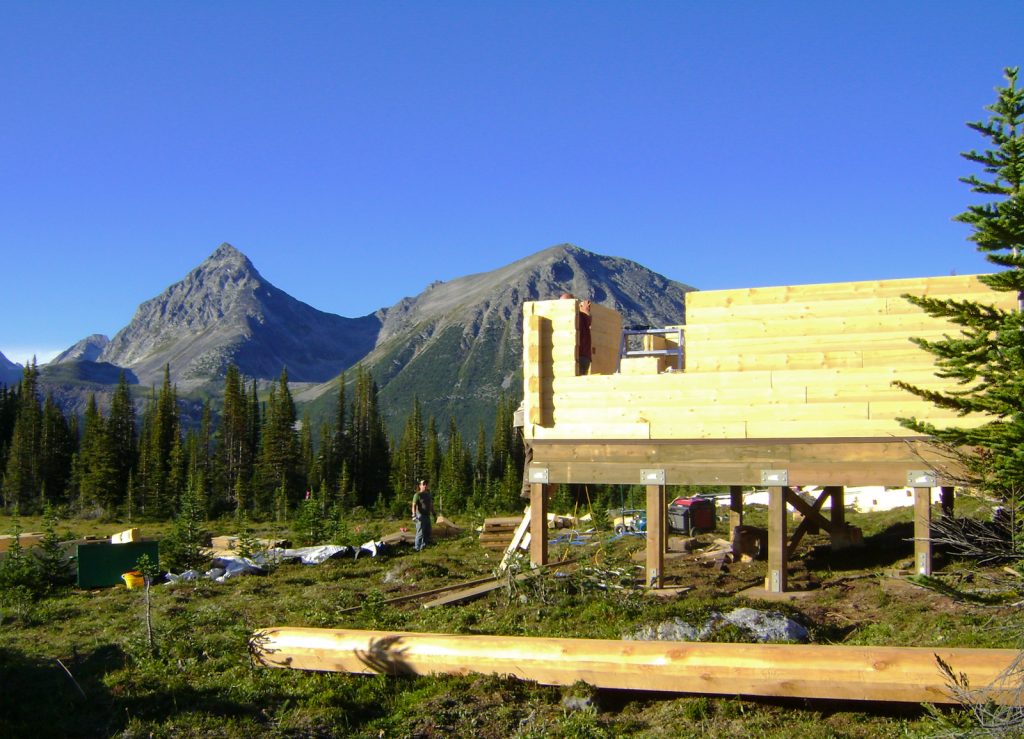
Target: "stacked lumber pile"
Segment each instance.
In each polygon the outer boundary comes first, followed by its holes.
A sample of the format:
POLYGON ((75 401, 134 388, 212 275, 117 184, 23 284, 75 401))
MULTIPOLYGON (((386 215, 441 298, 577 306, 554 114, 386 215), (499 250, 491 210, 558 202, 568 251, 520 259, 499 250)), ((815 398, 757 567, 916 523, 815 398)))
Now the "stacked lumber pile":
POLYGON ((479 539, 481 546, 489 550, 502 551, 506 550, 522 520, 522 517, 497 517, 485 519, 480 531, 479 539))
MULTIPOLYGON (((211 554, 215 556, 220 555, 230 555, 236 553, 239 545, 240 535, 223 535, 212 537, 210 546, 211 554)), ((291 545, 289 541, 282 539, 258 539, 254 540, 261 549, 286 548, 291 545)))
MULTIPOLYGON (((482 527, 478 528, 480 532, 479 541, 484 548, 497 551, 506 551, 520 525, 523 521, 522 517, 497 517, 485 519, 482 527)), ((575 517, 548 513, 548 529, 555 529, 574 528, 576 524, 575 517)), ((528 545, 529 538, 524 538, 523 549, 528 545)))

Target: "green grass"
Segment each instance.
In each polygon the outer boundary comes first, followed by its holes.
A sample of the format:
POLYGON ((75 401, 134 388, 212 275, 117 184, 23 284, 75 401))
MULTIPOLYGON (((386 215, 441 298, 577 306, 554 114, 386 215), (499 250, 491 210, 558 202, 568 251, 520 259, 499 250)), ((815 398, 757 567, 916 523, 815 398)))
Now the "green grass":
MULTIPOLYGON (((640 627, 676 618, 699 624, 709 613, 752 604, 782 611, 808 625, 816 642, 885 645, 1015 646, 1024 629, 1019 610, 993 592, 1019 595, 1013 578, 975 569, 970 563, 950 562, 934 579, 943 587, 924 587, 882 575, 903 556, 894 537, 891 550, 883 546, 900 521, 894 513, 850 517, 882 553, 851 553, 854 563, 816 552, 813 540, 795 557, 795 567, 821 582, 815 597, 793 603, 757 603, 735 595, 745 584, 763 576, 763 563, 735 564, 723 575, 691 563, 678 564, 673 576, 694 583, 693 592, 667 602, 622 586, 635 562, 629 557, 643 542, 630 539, 572 551, 582 559, 576 575, 562 576, 553 570, 461 605, 425 610, 416 602, 388 605, 385 599, 493 574, 498 557, 480 548, 471 533, 417 553, 402 548, 389 555, 329 561, 319 566, 283 565, 264 577, 246 576, 219 585, 210 581, 154 586, 150 591, 155 644, 150 648, 145 630, 145 591, 120 587, 85 591, 67 587, 0 618, 0 736, 248 737, 421 736, 528 737, 707 736, 824 737, 929 736, 935 721, 920 709, 738 699, 593 690, 584 685, 556 688, 493 676, 395 678, 257 668, 248 657, 248 637, 255 629, 278 625, 618 639, 640 627)), ((60 531, 107 536, 128 526, 75 520, 60 525, 60 531)), ((398 521, 360 521, 359 543, 371 532, 395 530, 398 521)), ((161 536, 167 527, 141 524, 143 535, 161 536)), ((208 526, 218 534, 236 533, 228 522, 208 526)), ((21 519, 23 531, 39 530, 39 520, 21 519)), ((256 535, 279 536, 281 527, 268 526, 256 535)))

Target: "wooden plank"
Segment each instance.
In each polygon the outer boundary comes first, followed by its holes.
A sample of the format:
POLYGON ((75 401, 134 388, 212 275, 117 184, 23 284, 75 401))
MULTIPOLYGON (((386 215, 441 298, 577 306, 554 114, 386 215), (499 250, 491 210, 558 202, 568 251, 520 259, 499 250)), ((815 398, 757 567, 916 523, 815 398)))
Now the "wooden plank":
POLYGON ((893 313, 887 312, 887 305, 884 301, 874 308, 859 305, 860 301, 836 301, 831 303, 811 303, 801 306, 801 310, 795 315, 788 311, 758 307, 756 315, 740 321, 733 313, 732 320, 726 322, 690 323, 684 330, 686 345, 690 346, 697 342, 708 342, 726 340, 741 341, 764 340, 776 337, 796 336, 841 337, 849 335, 898 333, 909 337, 921 332, 950 331, 959 332, 959 328, 949 320, 933 317, 907 302, 907 311, 893 313))
MULTIPOLYGON (((886 296, 842 297, 836 296, 830 299, 803 298, 784 303, 746 303, 727 306, 704 306, 688 305, 686 328, 684 332, 687 341, 707 329, 718 327, 725 329, 744 324, 756 324, 763 321, 772 323, 852 316, 871 316, 896 318, 906 316, 918 316, 930 321, 939 322, 945 319, 932 317, 901 296, 886 296)), ((1005 310, 1013 310, 1015 299, 1011 294, 989 291, 976 293, 962 292, 945 292, 934 294, 936 298, 963 302, 968 301, 991 306, 1005 310)))
POLYGON ((547 467, 551 484, 569 483, 636 484, 640 470, 646 468, 666 469, 666 480, 669 485, 705 484, 710 485, 761 485, 761 469, 788 469, 790 485, 869 485, 906 486, 907 472, 934 464, 942 467, 947 461, 921 438, 886 438, 816 439, 694 439, 610 440, 602 441, 589 438, 558 440, 535 440, 533 463, 547 467))
POLYGON ((710 353, 705 354, 694 348, 687 353, 687 372, 733 372, 763 370, 794 369, 828 369, 840 367, 860 368, 865 366, 864 352, 851 350, 826 352, 816 351, 794 352, 776 352, 761 354, 740 354, 726 355, 710 353))
POLYGON ((938 656, 994 702, 1020 705, 1020 695, 1006 686, 997 686, 997 678, 1020 656, 1018 650, 921 647, 879 647, 598 640, 453 634, 422 634, 406 632, 278 627, 255 631, 250 642, 258 663, 268 667, 387 675, 490 674, 507 675, 548 685, 571 685, 579 681, 602 688, 705 694, 949 704, 957 703, 936 666, 938 656))
POLYGON ((17 536, 4 534, 0 536, 0 554, 9 551, 15 540, 17 538, 19 546, 24 550, 35 547, 40 545, 45 534, 32 532, 34 533, 22 533, 17 536))
POLYGON ((506 569, 511 558, 519 546, 531 523, 531 507, 527 505, 520 523, 508 544, 501 562, 498 567, 498 572, 502 572, 506 569))
POLYGON ((733 338, 726 336, 689 345, 688 358, 711 355, 722 356, 738 353, 800 353, 808 351, 832 352, 837 351, 871 349, 910 350, 915 346, 910 340, 912 336, 930 340, 940 340, 950 333, 948 329, 932 329, 908 333, 897 331, 880 331, 823 336, 794 333, 754 338, 733 338))
POLYGON ((613 423, 603 424, 600 428, 600 433, 595 433, 596 429, 592 424, 582 423, 564 423, 555 428, 534 426, 530 429, 531 437, 538 440, 557 438, 586 438, 592 436, 599 438, 630 439, 650 439, 650 429, 648 423, 613 423))
MULTIPOLYGON (((496 581, 496 577, 491 576, 447 585, 432 589, 390 598, 379 602, 383 605, 392 605, 416 600, 440 593, 458 589, 466 589, 490 582, 496 581)), ((342 609, 335 612, 338 614, 346 614, 360 611, 364 606, 360 605, 342 609)))
POLYGON ((765 305, 812 300, 816 301, 847 300, 855 296, 874 298, 883 297, 899 298, 904 294, 923 295, 937 297, 948 295, 978 295, 991 294, 995 292, 978 280, 978 275, 961 275, 880 280, 732 289, 711 291, 695 291, 686 294, 686 315, 689 323, 690 310, 717 306, 737 309, 744 305, 765 305))
MULTIPOLYGON (((507 576, 502 578, 491 578, 487 581, 482 581, 478 584, 447 594, 423 604, 424 609, 459 603, 477 598, 507 586, 507 576)), ((539 574, 540 568, 518 573, 513 579, 518 582, 539 574)), ((545 567, 553 567, 566 565, 574 563, 576 559, 570 558, 554 563, 550 563, 545 567)))

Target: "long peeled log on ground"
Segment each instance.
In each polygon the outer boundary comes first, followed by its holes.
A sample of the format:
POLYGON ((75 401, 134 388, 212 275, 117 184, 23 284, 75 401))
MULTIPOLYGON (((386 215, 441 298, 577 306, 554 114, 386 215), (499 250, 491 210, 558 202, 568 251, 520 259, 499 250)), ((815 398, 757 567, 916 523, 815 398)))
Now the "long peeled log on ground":
POLYGON ((280 627, 256 631, 251 642, 257 660, 267 666, 307 670, 396 675, 464 674, 475 673, 508 675, 549 685, 569 685, 581 680, 597 687, 708 694, 931 703, 958 703, 937 663, 937 657, 968 679, 971 688, 984 690, 983 697, 1005 704, 1021 705, 1020 674, 1008 686, 999 682, 1021 653, 1011 649, 978 649, 627 641, 444 634, 280 627))

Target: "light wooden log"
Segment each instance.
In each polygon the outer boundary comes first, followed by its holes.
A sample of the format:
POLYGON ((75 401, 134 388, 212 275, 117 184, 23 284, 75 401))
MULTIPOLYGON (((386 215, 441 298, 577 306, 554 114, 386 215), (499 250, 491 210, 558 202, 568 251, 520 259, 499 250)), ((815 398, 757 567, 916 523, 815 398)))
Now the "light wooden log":
MULTIPOLYGON (((391 675, 502 674, 550 685, 570 685, 580 680, 600 688, 664 691, 682 693, 949 704, 956 702, 936 664, 936 656, 967 677, 975 689, 993 685, 1019 654, 1016 650, 935 648, 625 641, 518 637, 279 627, 260 630, 251 637, 255 655, 262 665, 307 670, 391 675)), ((999 703, 1020 704, 1020 693, 994 686, 985 694, 999 703)))
POLYGON ((691 317, 690 310, 713 307, 725 307, 734 311, 745 305, 765 305, 807 301, 849 300, 854 297, 878 298, 885 297, 900 299, 903 294, 921 295, 934 297, 957 296, 969 296, 994 295, 995 291, 979 281, 977 275, 925 277, 884 280, 810 284, 806 285, 748 288, 689 292, 685 297, 688 323, 691 317))
POLYGON ((819 335, 826 336, 872 332, 900 331, 904 333, 941 328, 957 330, 954 324, 929 315, 907 302, 898 310, 892 310, 888 300, 871 301, 854 300, 848 301, 811 302, 800 305, 798 311, 790 307, 761 306, 751 307, 747 316, 741 311, 722 310, 722 316, 716 317, 698 312, 684 329, 685 342, 717 340, 725 338, 736 339, 794 335, 819 335))

